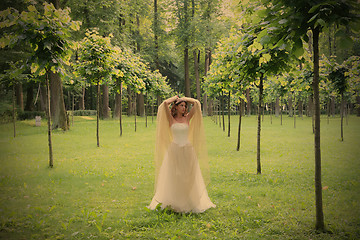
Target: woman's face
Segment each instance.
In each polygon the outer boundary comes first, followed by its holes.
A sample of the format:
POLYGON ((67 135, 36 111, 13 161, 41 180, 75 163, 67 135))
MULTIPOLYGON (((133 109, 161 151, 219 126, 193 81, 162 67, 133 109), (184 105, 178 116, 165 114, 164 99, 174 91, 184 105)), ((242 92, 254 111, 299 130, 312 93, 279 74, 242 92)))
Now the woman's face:
POLYGON ((186 103, 185 102, 181 102, 181 103, 177 105, 177 110, 180 115, 183 115, 185 113, 186 109, 186 103))

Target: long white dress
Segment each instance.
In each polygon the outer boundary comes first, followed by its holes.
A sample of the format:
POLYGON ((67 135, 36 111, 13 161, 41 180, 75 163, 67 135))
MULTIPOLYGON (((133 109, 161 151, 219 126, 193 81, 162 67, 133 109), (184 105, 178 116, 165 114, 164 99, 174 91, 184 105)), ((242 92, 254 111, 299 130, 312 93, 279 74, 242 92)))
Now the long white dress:
POLYGON ((174 123, 171 127, 171 129, 173 140, 170 145, 162 163, 159 174, 155 194, 149 207, 151 209, 155 209, 160 202, 162 208, 167 207, 177 212, 193 212, 197 213, 202 212, 210 208, 215 206, 211 201, 208 195, 204 181, 196 155, 195 151, 188 139, 189 126, 185 123, 174 123))

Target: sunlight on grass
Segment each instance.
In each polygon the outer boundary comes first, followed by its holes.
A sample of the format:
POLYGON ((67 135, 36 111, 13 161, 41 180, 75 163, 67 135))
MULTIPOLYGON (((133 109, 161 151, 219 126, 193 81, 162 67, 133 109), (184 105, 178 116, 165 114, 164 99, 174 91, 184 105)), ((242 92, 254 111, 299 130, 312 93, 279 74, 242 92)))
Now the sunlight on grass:
POLYGON ((100 125, 100 148, 96 148, 96 117, 74 117, 74 126, 66 133, 59 130, 53 131, 54 169, 48 169, 47 128, 44 120, 41 127, 35 127, 35 121, 17 122, 17 138, 12 138, 12 124, 0 125, 1 160, 0 181, 0 200, 1 224, 0 239, 82 239, 86 238, 107 239, 137 238, 142 239, 167 239, 171 238, 192 239, 355 239, 360 237, 360 208, 358 202, 360 198, 360 160, 360 119, 354 116, 350 117, 348 125, 344 126, 344 142, 340 142, 340 118, 331 118, 329 122, 322 120, 322 165, 324 214, 327 227, 332 233, 315 233, 314 228, 315 221, 314 190, 314 152, 311 118, 297 119, 297 127, 293 128, 293 118, 284 117, 282 127, 279 119, 274 117, 272 125, 267 115, 263 123, 261 147, 262 175, 256 175, 256 116, 244 117, 243 121, 240 152, 236 151, 238 116, 232 116, 231 138, 209 117, 205 117, 205 123, 212 181, 208 187, 209 197, 218 206, 201 214, 178 214, 166 211, 149 211, 145 208, 150 202, 154 192, 154 168, 153 163, 155 124, 149 117, 147 129, 144 118, 138 118, 137 131, 134 132, 134 117, 124 117, 123 137, 120 137, 118 120, 101 120, 100 125))

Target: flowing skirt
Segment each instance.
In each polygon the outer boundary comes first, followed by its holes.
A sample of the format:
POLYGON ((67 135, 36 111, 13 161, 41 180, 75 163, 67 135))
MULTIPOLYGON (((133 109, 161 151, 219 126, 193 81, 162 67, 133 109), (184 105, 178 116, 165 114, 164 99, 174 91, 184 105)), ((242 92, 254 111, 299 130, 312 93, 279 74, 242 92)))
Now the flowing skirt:
POLYGON ((150 205, 148 207, 153 210, 160 202, 163 209, 167 207, 177 212, 192 212, 196 213, 203 212, 208 209, 215 206, 211 201, 208 195, 197 158, 194 149, 190 143, 183 146, 181 146, 173 142, 170 146, 160 169, 155 194, 150 205))

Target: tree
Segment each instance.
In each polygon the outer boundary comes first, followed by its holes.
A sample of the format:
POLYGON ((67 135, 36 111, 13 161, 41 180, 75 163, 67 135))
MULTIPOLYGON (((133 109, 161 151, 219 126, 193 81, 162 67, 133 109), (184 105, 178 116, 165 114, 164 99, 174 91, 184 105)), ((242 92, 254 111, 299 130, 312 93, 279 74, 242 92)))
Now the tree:
POLYGON ((49 78, 50 72, 58 72, 63 73, 63 66, 68 63, 69 58, 70 40, 70 31, 75 31, 79 29, 80 23, 71 20, 69 16, 70 9, 57 9, 51 4, 44 2, 44 12, 40 12, 32 5, 28 6, 28 11, 24 11, 20 13, 15 9, 10 8, 0 13, 0 18, 3 23, 2 27, 6 27, 9 31, 8 34, 1 38, 0 43, 1 48, 6 46, 13 47, 22 44, 29 44, 32 51, 31 57, 28 61, 31 65, 31 72, 35 75, 39 76, 44 75, 46 76, 45 80, 47 88, 47 111, 48 135, 49 157, 49 166, 53 167, 52 141, 51 136, 51 124, 49 78))
POLYGON ((13 125, 13 133, 14 139, 16 136, 16 90, 16 86, 19 85, 26 76, 25 74, 22 74, 23 70, 21 67, 22 62, 12 63, 14 62, 9 62, 9 67, 11 67, 7 70, 5 70, 5 73, 0 80, 4 84, 12 87, 12 105, 13 125))
MULTIPOLYGON (((336 24, 348 26, 348 29, 355 29, 359 16, 355 14, 359 12, 359 5, 356 0, 333 1, 329 0, 321 1, 320 2, 311 0, 301 1, 278 0, 274 1, 266 0, 264 3, 267 9, 262 13, 264 18, 262 22, 267 24, 267 28, 271 34, 271 39, 281 45, 290 46, 286 43, 293 43, 292 49, 299 57, 303 52, 303 40, 308 43, 309 39, 307 34, 310 29, 312 36, 312 46, 313 52, 312 56, 313 62, 313 72, 314 72, 312 85, 314 96, 315 118, 315 134, 314 138, 315 162, 315 187, 316 209, 316 222, 315 226, 317 230, 325 231, 322 198, 321 168, 320 131, 320 110, 319 87, 319 34, 326 29, 325 27, 335 23, 336 24)), ((351 45, 352 39, 347 34, 342 34, 343 43, 346 45, 351 45)))
POLYGON ((336 90, 341 97, 340 115, 341 119, 341 141, 345 140, 344 139, 343 134, 343 126, 344 108, 345 103, 344 96, 344 95, 347 90, 348 86, 347 77, 344 73, 348 70, 344 67, 336 67, 329 73, 329 78, 332 82, 336 90))
POLYGON ((82 41, 80 52, 81 53, 78 64, 78 68, 81 75, 91 84, 97 86, 97 102, 96 106, 97 112, 97 127, 96 131, 97 139, 97 147, 101 146, 100 145, 99 140, 99 127, 100 105, 100 85, 104 82, 109 82, 111 74, 114 70, 114 51, 110 41, 110 36, 106 37, 100 36, 96 29, 87 31, 85 38, 82 41))

